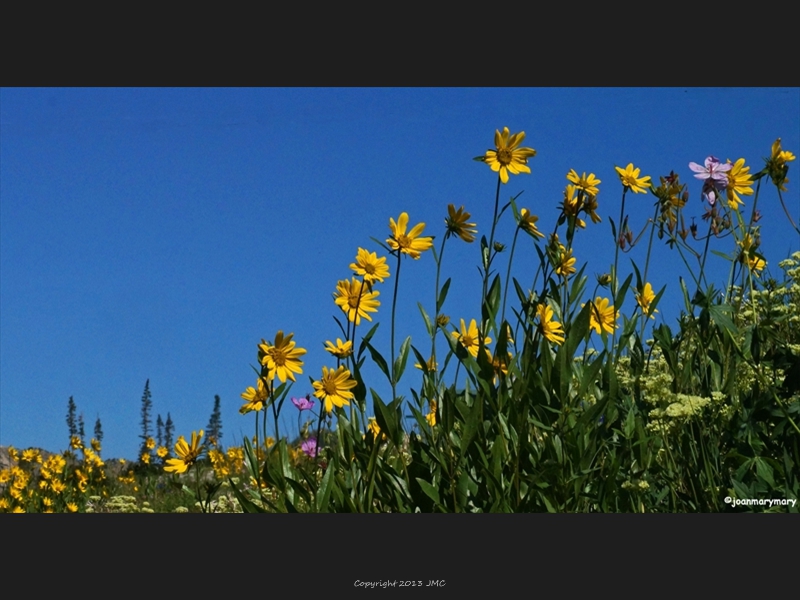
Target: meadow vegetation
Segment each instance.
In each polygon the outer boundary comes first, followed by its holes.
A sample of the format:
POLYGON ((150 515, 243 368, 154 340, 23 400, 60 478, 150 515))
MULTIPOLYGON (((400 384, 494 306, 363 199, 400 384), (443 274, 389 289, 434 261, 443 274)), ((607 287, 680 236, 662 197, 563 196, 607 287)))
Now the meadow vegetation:
POLYGON ((557 219, 548 233, 518 194, 501 203, 501 192, 519 175, 529 173, 536 150, 522 146, 525 135, 504 129, 495 133, 494 148, 475 158, 496 175, 493 218, 481 236, 466 207, 449 204, 438 246, 425 225, 401 211, 371 248, 359 247, 333 294, 337 336, 325 342, 331 362, 309 378, 314 392, 302 397, 291 395, 298 376, 306 376, 303 345, 325 340, 295 340, 289 324, 276 324, 276 334, 255 344, 254 378, 242 393, 241 419, 252 419, 252 436, 226 449, 207 429, 182 432, 174 445, 144 434, 138 462, 103 461, 100 441, 71 432, 70 448, 59 455, 9 448, 9 465, 0 471, 0 512, 720 512, 725 511, 796 512, 800 493, 800 251, 784 258, 763 256, 758 248, 770 224, 762 222, 758 202, 777 202, 797 232, 784 200, 792 154, 775 141, 761 170, 753 174, 743 159, 723 162, 712 156, 688 166, 702 183, 703 224, 685 224, 689 187, 674 171, 654 180, 632 164, 615 168, 620 180, 603 185, 618 201, 599 202, 601 181, 592 173, 569 171, 557 219), (481 277, 473 315, 447 314, 450 279, 439 280, 448 244, 474 244, 481 277), (399 286, 418 260, 434 260, 437 280, 417 303, 428 338, 397 337, 396 307, 399 286), (606 206, 615 253, 613 268, 590 281, 587 263, 575 254, 573 242, 586 228, 602 226, 598 211, 606 206), (648 278, 657 253, 659 261, 680 261, 687 275, 674 282, 683 300, 674 325, 654 324, 665 288, 655 290, 648 278), (652 217, 634 228, 625 203, 639 193, 652 200, 652 217), (526 236, 530 274, 525 282, 510 275, 526 236), (730 498, 776 498, 788 501, 770 506, 731 506, 730 498), (639 243, 647 247, 645 262, 627 267, 622 256, 639 243), (710 252, 725 258, 730 267, 721 277, 705 268, 710 252), (279 418, 287 410, 297 416, 297 432, 280 431, 279 418), (368 360, 387 381, 379 386, 361 376, 368 360), (377 327, 390 327, 389 349, 373 345, 377 327), (420 377, 405 377, 410 365, 420 377), (392 390, 383 398, 376 388, 392 390))

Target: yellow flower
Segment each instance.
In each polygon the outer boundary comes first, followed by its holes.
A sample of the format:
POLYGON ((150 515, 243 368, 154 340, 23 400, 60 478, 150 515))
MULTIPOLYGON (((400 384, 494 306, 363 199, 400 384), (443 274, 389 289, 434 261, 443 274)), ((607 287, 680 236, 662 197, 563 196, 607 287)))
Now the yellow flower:
POLYGON ((426 361, 425 366, 415 362, 415 367, 423 371, 430 372, 436 371, 438 367, 438 363, 436 361, 434 356, 432 356, 426 361))
POLYGON ((268 398, 269 393, 263 378, 259 378, 257 382, 257 389, 252 387, 247 387, 241 396, 246 402, 240 409, 240 414, 247 414, 248 412, 255 411, 257 412, 263 409, 268 398))
POLYGON ((637 302, 645 315, 649 315, 651 319, 655 319, 654 313, 659 312, 655 308, 650 315, 650 308, 651 304, 655 298, 655 294, 650 283, 646 283, 641 294, 637 292, 636 297, 637 302))
POLYGON ((78 511, 78 506, 75 502, 70 502, 65 505, 69 513, 74 513, 78 511))
POLYGON ((375 417, 369 417, 367 426, 368 432, 370 432, 375 440, 384 439, 386 438, 385 434, 382 434, 379 426, 376 421, 375 417))
POLYGON ((635 193, 646 193, 645 186, 649 185, 650 181, 650 176, 639 178, 640 170, 639 168, 634 168, 632 163, 629 163, 625 169, 619 167, 615 167, 624 186, 630 188, 635 193))
POLYGON ((559 244, 559 255, 555 271, 558 275, 563 277, 566 279, 570 275, 576 272, 575 266, 576 260, 572 255, 573 250, 571 248, 567 251, 563 245, 559 244))
POLYGON ((782 150, 781 143, 781 138, 777 138, 772 147, 771 156, 772 160, 781 165, 785 164, 785 162, 789 162, 795 160, 796 157, 790 151, 786 151, 782 150))
POLYGON ((589 215, 593 223, 600 223, 602 219, 596 212, 598 208, 598 204, 597 200, 595 196, 590 196, 585 199, 583 208, 585 212, 589 215))
MULTIPOLYGON (((463 347, 476 359, 480 345, 480 334, 478 330, 476 320, 472 318, 468 328, 462 317, 460 332, 458 330, 451 333, 452 337, 462 344, 463 347)), ((491 339, 487 336, 483 342, 485 346, 491 343, 491 339)))
POLYGON ((601 180, 597 179, 593 173, 589 173, 588 177, 584 171, 581 176, 578 176, 577 172, 572 168, 566 177, 571 182, 579 189, 583 190, 588 194, 595 197, 599 192, 599 188, 597 187, 601 182, 601 180))
POLYGON ((782 150, 780 137, 772 145, 771 157, 767 162, 767 170, 774 184, 778 187, 780 191, 787 191, 785 184, 789 181, 786 175, 788 172, 788 165, 785 163, 795 160, 795 156, 791 152, 782 150))
POLYGON ((377 281, 383 283, 384 279, 389 277, 389 271, 385 257, 378 258, 376 252, 369 252, 365 249, 359 248, 357 252, 356 262, 350 264, 350 268, 358 275, 363 277, 365 282, 370 283, 377 281))
POLYGON ((738 210, 739 206, 744 204, 737 194, 749 195, 753 195, 753 190, 751 186, 753 181, 749 173, 750 167, 744 167, 744 158, 739 158, 727 174, 728 180, 726 191, 729 207, 734 210, 738 210))
POLYGON ((203 451, 203 447, 200 441, 204 434, 204 430, 200 430, 199 434, 193 431, 191 445, 188 444, 184 436, 179 436, 177 443, 175 445, 175 452, 178 458, 169 459, 164 469, 166 472, 183 473, 187 471, 191 465, 195 463, 203 451))
POLYGON ((342 366, 335 371, 323 366, 323 375, 321 380, 311 382, 315 390, 314 396, 325 402, 325 409, 328 413, 332 412, 334 406, 341 407, 350 404, 350 400, 354 400, 354 395, 350 390, 356 386, 357 382, 352 378, 349 370, 342 366))
POLYGON ((146 452, 141 455, 140 460, 143 464, 150 464, 150 454, 146 452))
POLYGON ((330 341, 326 341, 324 348, 334 356, 341 359, 345 359, 353 354, 353 346, 352 341, 348 340, 343 343, 341 339, 337 337, 336 344, 330 341))
POLYGON ((456 235, 466 242, 470 243, 474 242, 477 231, 475 228, 475 223, 471 223, 467 222, 472 215, 465 211, 463 205, 456 211, 454 204, 448 204, 448 216, 445 220, 447 228, 447 235, 456 235))
POLYGON ((436 420, 437 402, 432 400, 430 403, 430 412, 426 416, 426 420, 431 427, 435 426, 437 421, 436 420))
POLYGON ((390 229, 393 237, 387 238, 386 242, 393 251, 407 254, 415 259, 419 259, 422 252, 431 248, 433 241, 433 237, 419 237, 425 227, 425 223, 419 223, 406 233, 409 218, 407 213, 403 212, 399 217, 397 223, 390 217, 390 229))
POLYGON ((750 270, 758 275, 766 265, 766 261, 754 255, 749 258, 747 263, 750 270))
POLYGON ((80 437, 76 435, 72 436, 71 435, 70 444, 71 448, 74 449, 80 449, 83 447, 83 443, 80 437))
POLYGON ((514 174, 531 173, 530 169, 527 165, 527 159, 536 156, 536 151, 529 147, 518 147, 525 137, 525 133, 521 132, 511 135, 506 126, 502 133, 496 129, 495 140, 496 150, 487 150, 486 154, 479 159, 486 163, 494 172, 498 172, 501 181, 505 184, 509 181, 508 171, 514 174))
POLYGON ((151 437, 147 437, 145 445, 148 450, 151 450, 155 448, 156 444, 155 440, 151 437))
POLYGON ((531 215, 527 208, 522 208, 520 211, 518 226, 532 236, 537 237, 544 238, 544 235, 537 229, 536 224, 539 216, 531 215))
POLYGON ((586 225, 584 221, 577 216, 581 209, 581 203, 576 195, 577 189, 574 185, 570 184, 566 186, 564 194, 564 200, 562 206, 563 213, 568 216, 575 217, 577 226, 584 229, 586 225))
POLYGON ((166 457, 167 456, 169 452, 167 447, 163 446, 159 446, 156 452, 157 456, 162 459, 166 457))
POLYGON ((545 304, 539 304, 537 308, 537 316, 539 320, 539 330, 548 341, 555 343, 559 345, 564 343, 565 339, 564 332, 561 324, 553 320, 554 313, 553 309, 545 304))
POLYGON ((351 281, 346 280, 342 280, 337 283, 337 290, 333 295, 335 303, 346 313, 349 321, 354 322, 359 326, 362 316, 371 322, 372 319, 368 313, 375 313, 381 302, 376 299, 380 292, 367 290, 360 280, 353 277, 351 281))
POLYGON ((21 460, 27 462, 37 462, 41 463, 41 456, 38 450, 31 448, 23 450, 21 460))
POLYGON ((100 441, 94 438, 92 438, 90 444, 91 444, 91 448, 96 452, 101 452, 101 445, 100 441))
POLYGON ((302 348, 295 348, 296 343, 292 340, 293 332, 284 338, 283 331, 279 331, 276 335, 274 346, 267 343, 263 343, 258 347, 265 353, 260 362, 268 368, 268 376, 271 380, 277 375, 281 382, 285 383, 287 378, 294 382, 295 378, 294 373, 302 374, 302 368, 303 362, 298 358, 306 353, 306 350, 302 348))
POLYGON ((619 326, 615 321, 615 313, 613 305, 609 306, 610 299, 597 297, 592 304, 592 309, 590 312, 590 328, 593 328, 598 334, 604 331, 611 334, 619 326))

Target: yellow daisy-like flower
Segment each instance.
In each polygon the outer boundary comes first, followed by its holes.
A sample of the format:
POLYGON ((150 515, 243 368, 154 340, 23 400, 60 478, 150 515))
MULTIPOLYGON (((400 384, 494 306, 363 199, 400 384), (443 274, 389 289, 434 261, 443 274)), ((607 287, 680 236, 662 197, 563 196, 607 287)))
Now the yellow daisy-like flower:
POLYGON ((744 158, 739 158, 727 174, 728 180, 726 191, 729 207, 734 210, 738 210, 739 205, 745 205, 738 194, 747 195, 753 195, 754 192, 751 186, 753 182, 752 177, 749 175, 750 167, 744 167, 744 158))
POLYGON ((41 456, 38 450, 32 448, 22 451, 21 461, 28 462, 37 462, 41 463, 41 456))
POLYGON ((340 359, 345 359, 353 354, 353 346, 352 341, 348 340, 344 342, 339 338, 336 339, 336 344, 330 341, 326 341, 325 345, 325 349, 334 356, 340 359))
POLYGON ((612 333, 619 326, 615 321, 615 313, 614 306, 610 304, 610 299, 597 297, 592 304, 592 309, 590 312, 590 328, 594 329, 596 333, 600 334, 603 330, 607 333, 612 333))
POLYGON ((178 440, 175 445, 175 452, 178 458, 169 459, 164 469, 166 472, 181 473, 185 472, 196 462, 203 451, 203 446, 200 441, 204 434, 204 430, 200 430, 199 434, 193 431, 191 445, 188 444, 184 436, 179 436, 178 440))
POLYGON ((559 244, 559 257, 556 265, 555 272, 566 279, 569 275, 573 274, 577 271, 574 266, 576 262, 576 258, 571 255, 573 251, 571 248, 567 251, 565 247, 561 244, 559 244))
POLYGON ((263 341, 258 347, 265 353, 260 363, 268 368, 268 376, 271 380, 277 375, 281 383, 285 383, 287 378, 294 382, 295 378, 294 374, 302 374, 302 361, 298 358, 306 353, 306 349, 295 347, 296 343, 292 340, 293 332, 284 338, 283 331, 277 331, 274 346, 263 341))
POLYGON ((151 437, 148 437, 146 441, 145 445, 148 450, 151 450, 155 448, 156 444, 155 440, 151 437))
POLYGON ((76 513, 78 510, 78 506, 75 502, 70 502, 66 504, 67 511, 71 513, 76 513))
POLYGON ((424 231, 425 223, 419 223, 406 233, 409 218, 407 213, 403 212, 399 217, 397 223, 390 217, 390 229, 393 237, 387 238, 386 242, 393 251, 407 254, 415 259, 419 259, 422 251, 423 252, 431 248, 433 241, 433 237, 420 237, 420 234, 424 231))
POLYGON ((349 321, 359 325, 362 317, 370 321, 372 320, 370 313, 376 312, 381 302, 376 299, 380 292, 374 291, 370 291, 364 286, 360 280, 354 278, 350 281, 346 280, 342 280, 337 283, 337 290, 333 295, 335 303, 345 312, 349 321))
POLYGON ((146 452, 141 455, 140 460, 143 464, 150 464, 150 458, 151 458, 149 453, 146 452))
POLYGON ((437 402, 432 400, 430 403, 430 412, 426 416, 426 420, 431 427, 435 426, 437 422, 436 418, 437 406, 437 402))
POLYGON ((600 223, 602 219, 596 212, 598 208, 598 202, 595 196, 589 196, 584 200, 584 204, 583 208, 585 212, 589 215, 593 223, 600 223))
POLYGON ((771 159, 777 163, 777 164, 782 165, 788 162, 795 160, 795 155, 791 152, 782 150, 781 142, 781 138, 777 138, 775 142, 773 143, 771 151, 771 159))
POLYGON ((476 224, 467 222, 471 217, 470 213, 466 212, 463 206, 456 210, 454 204, 448 204, 448 216, 445 220, 447 228, 447 235, 456 235, 466 242, 471 243, 475 241, 475 236, 478 232, 475 228, 476 224))
POLYGON ((487 150, 486 154, 479 159, 488 164, 494 172, 498 172, 501 182, 505 185, 509 179, 508 172, 515 174, 526 173, 530 174, 530 169, 527 165, 527 159, 536 156, 535 149, 519 146, 525 137, 525 133, 521 132, 511 135, 506 126, 502 133, 496 129, 495 138, 495 144, 496 150, 487 150))
POLYGON ((649 315, 651 319, 655 319, 654 313, 658 312, 657 308, 651 312, 654 314, 650 314, 650 307, 656 296, 650 283, 646 283, 642 292, 640 293, 636 292, 636 300, 645 315, 649 315))
POLYGON ((640 177, 640 168, 634 168, 633 163, 629 163, 625 169, 619 167, 615 167, 620 179, 624 186, 630 189, 635 193, 646 193, 647 191, 644 186, 650 185, 650 176, 640 177))
POLYGON ((334 406, 338 407, 342 407, 350 404, 350 400, 354 400, 354 395, 350 390, 357 386, 357 382, 351 377, 351 372, 341 365, 336 371, 323 366, 323 375, 320 380, 311 382, 314 388, 314 396, 325 402, 325 409, 328 413, 332 412, 334 406))
POLYGON ((415 367, 423 371, 430 372, 436 371, 438 367, 438 363, 436 361, 434 356, 432 356, 426 361, 425 366, 415 362, 415 367))
POLYGON ((538 220, 538 216, 532 215, 527 208, 522 208, 520 211, 518 226, 531 236, 544 238, 544 234, 541 233, 536 226, 538 220))
POLYGON ((94 438, 92 438, 90 443, 91 447, 94 451, 98 453, 101 452, 101 445, 100 441, 94 438))
POLYGON ((72 436, 71 435, 70 444, 71 448, 74 449, 82 449, 83 447, 83 443, 80 437, 76 435, 72 436))
POLYGON ((574 169, 571 169, 566 178, 578 188, 583 190, 588 194, 595 197, 599 192, 599 188, 597 187, 601 182, 601 180, 597 179, 593 173, 589 173, 588 177, 584 171, 580 177, 574 169))
MULTIPOLYGON (((451 333, 452 337, 458 341, 474 358, 477 358, 478 351, 480 346, 480 334, 478 330, 476 320, 472 318, 468 328, 464 319, 460 320, 461 326, 460 331, 456 330, 451 333)), ((491 343, 491 339, 485 336, 483 343, 485 346, 491 343)))
POLYGON ((240 409, 240 414, 246 414, 253 411, 257 412, 263 409, 268 398, 269 393, 263 378, 259 378, 257 382, 257 389, 252 387, 247 387, 241 396, 246 402, 240 409))
POLYGON ((570 184, 566 186, 564 194, 564 200, 561 206, 564 214, 568 216, 575 217, 577 226, 584 229, 586 225, 584 221, 577 216, 583 206, 576 194, 578 190, 575 185, 570 184))
POLYGON ((378 425, 375 417, 369 417, 368 422, 367 429, 372 435, 374 440, 386 439, 385 434, 382 434, 379 425, 378 425))
POLYGON ((167 456, 169 452, 167 447, 165 446, 159 446, 156 452, 157 456, 162 459, 166 457, 167 456))
POLYGON ((761 272, 766 265, 767 264, 765 260, 754 255, 748 259, 747 264, 749 269, 757 275, 761 272))
POLYGON ((359 248, 357 253, 356 262, 350 264, 350 268, 354 271, 356 275, 362 276, 367 283, 380 282, 384 282, 384 279, 389 277, 389 271, 385 257, 378 258, 376 252, 370 252, 363 248, 359 248))
POLYGON ((563 329, 561 324, 553 320, 554 312, 552 308, 544 303, 537 306, 537 316, 539 320, 539 330, 546 339, 551 342, 559 345, 564 343, 565 337, 563 329))

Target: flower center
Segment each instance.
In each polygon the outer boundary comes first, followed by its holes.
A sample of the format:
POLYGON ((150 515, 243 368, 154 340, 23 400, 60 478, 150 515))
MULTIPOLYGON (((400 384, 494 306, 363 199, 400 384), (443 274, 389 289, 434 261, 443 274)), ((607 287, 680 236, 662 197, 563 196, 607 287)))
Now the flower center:
POLYGON ((402 233, 396 240, 400 248, 407 249, 411 247, 411 242, 410 238, 406 235, 402 233))
POLYGON ((503 165, 507 165, 511 163, 513 156, 511 150, 507 148, 503 148, 498 150, 496 155, 498 161, 503 165))
POLYGON ((286 355, 284 351, 275 347, 271 348, 269 353, 272 359, 276 366, 285 366, 286 359, 286 355))
POLYGON ((466 347, 470 347, 475 344, 475 342, 471 336, 467 335, 463 335, 462 338, 462 344, 466 347))
POLYGON ((335 381, 331 379, 329 379, 323 382, 323 388, 326 394, 330 396, 337 394, 337 387, 335 381))

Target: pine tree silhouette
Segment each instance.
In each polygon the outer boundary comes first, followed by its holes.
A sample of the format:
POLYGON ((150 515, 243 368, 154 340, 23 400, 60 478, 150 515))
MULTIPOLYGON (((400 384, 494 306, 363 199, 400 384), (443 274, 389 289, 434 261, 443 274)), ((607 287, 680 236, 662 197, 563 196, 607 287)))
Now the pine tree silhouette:
POLYGON ((151 417, 150 415, 152 407, 151 393, 149 387, 149 378, 146 382, 142 398, 141 419, 142 434, 140 436, 142 443, 140 448, 139 457, 146 453, 151 452, 146 446, 148 438, 151 437, 151 417))
POLYGON ((158 414, 156 424, 156 440, 159 447, 164 445, 163 442, 164 424, 162 418, 160 414, 158 414))
POLYGON ((98 416, 95 423, 94 428, 94 438, 100 443, 102 443, 103 437, 103 432, 101 422, 99 416, 98 416))
POLYGON ((214 407, 208 424, 206 427, 207 434, 207 438, 210 444, 219 446, 222 435, 222 425, 220 405, 220 395, 215 395, 214 407))
POLYGON ((165 425, 164 438, 164 444, 168 450, 168 456, 172 456, 173 444, 174 425, 169 412, 167 418, 165 425))
POLYGON ((70 396, 68 403, 68 412, 66 418, 67 425, 68 425, 70 440, 71 441, 72 437, 77 435, 78 431, 76 421, 76 405, 72 396, 70 396))

